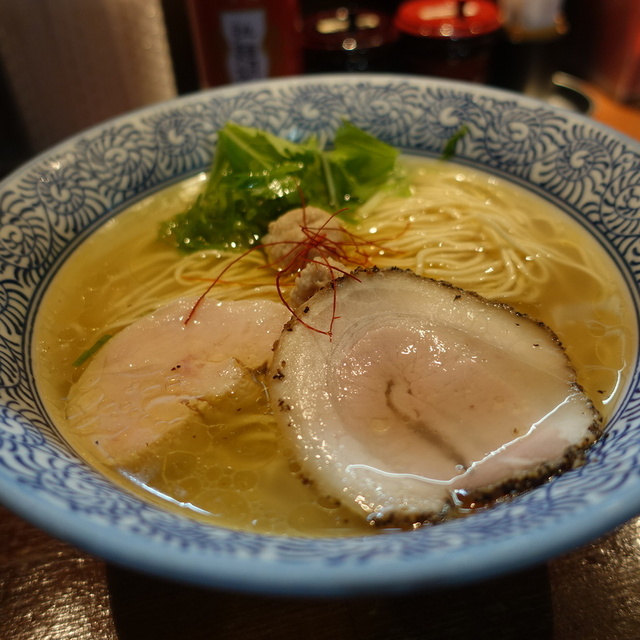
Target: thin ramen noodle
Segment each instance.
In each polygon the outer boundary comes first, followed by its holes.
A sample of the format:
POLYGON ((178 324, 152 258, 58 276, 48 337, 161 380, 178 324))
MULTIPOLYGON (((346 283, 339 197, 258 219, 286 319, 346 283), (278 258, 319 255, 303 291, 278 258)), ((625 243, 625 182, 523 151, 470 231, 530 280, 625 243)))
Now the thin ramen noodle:
MULTIPOLYGON (((144 498, 224 526, 272 534, 311 535, 349 535, 372 531, 365 521, 300 481, 297 465, 279 433, 264 394, 257 396, 251 410, 239 414, 229 405, 227 418, 210 425, 198 420, 155 444, 123 468, 114 468, 78 441, 65 422, 65 399, 83 369, 71 366, 78 356, 104 334, 112 334, 173 299, 201 294, 219 273, 225 273, 209 295, 222 300, 278 299, 273 270, 267 266, 262 251, 254 250, 238 261, 238 253, 210 250, 182 256, 156 239, 158 223, 183 209, 203 185, 201 176, 152 196, 107 223, 79 247, 50 286, 38 317, 34 354, 40 389, 56 426, 78 453, 116 482, 144 498)), ((380 267, 395 266, 438 279, 508 304, 548 324, 562 340, 576 369, 579 381, 606 419, 624 387, 637 337, 630 331, 630 304, 621 279, 605 252, 588 233, 546 201, 503 180, 453 163, 410 159, 412 196, 377 195, 358 211, 358 222, 348 229, 371 242, 374 263, 380 267)))

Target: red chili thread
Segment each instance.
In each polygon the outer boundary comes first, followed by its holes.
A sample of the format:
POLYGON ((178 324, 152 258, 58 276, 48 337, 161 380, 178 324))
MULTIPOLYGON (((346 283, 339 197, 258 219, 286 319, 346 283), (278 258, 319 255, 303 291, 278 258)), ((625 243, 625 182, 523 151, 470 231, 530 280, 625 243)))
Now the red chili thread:
POLYGON ((344 276, 359 281, 359 279, 349 271, 330 264, 329 257, 342 263, 365 267, 370 264, 370 253, 367 248, 375 247, 378 252, 384 249, 377 243, 372 243, 349 231, 342 225, 328 226, 344 209, 329 216, 320 227, 308 227, 306 217, 306 205, 302 205, 303 223, 300 228, 306 239, 299 241, 281 241, 256 245, 241 254, 229 263, 211 283, 195 302, 183 324, 188 324, 205 298, 216 285, 221 283, 224 275, 235 264, 254 251, 272 246, 291 244, 291 249, 277 259, 261 268, 270 267, 277 270, 275 281, 276 289, 280 300, 291 314, 306 328, 331 338, 334 324, 337 319, 337 292, 336 288, 337 278, 344 276), (284 296, 282 279, 300 273, 307 264, 317 264, 328 269, 330 276, 330 285, 333 291, 332 316, 328 330, 324 330, 309 324, 296 313, 284 296), (331 240, 326 233, 336 231, 346 236, 348 240, 331 240), (308 256, 313 251, 317 252, 318 256, 308 256), (348 247, 355 250, 350 253, 345 249, 348 247))

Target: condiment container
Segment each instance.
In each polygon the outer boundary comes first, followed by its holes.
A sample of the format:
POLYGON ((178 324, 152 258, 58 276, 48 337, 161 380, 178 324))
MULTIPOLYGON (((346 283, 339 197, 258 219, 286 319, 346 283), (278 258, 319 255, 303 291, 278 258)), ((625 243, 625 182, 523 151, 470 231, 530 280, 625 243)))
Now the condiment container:
POLYGON ((498 9, 495 3, 488 0, 409 0, 398 7, 395 18, 395 24, 400 34, 397 53, 398 71, 459 79, 476 82, 484 82, 488 76, 492 54, 501 26, 498 9))
POLYGON ((491 80, 493 84, 543 99, 547 99, 556 89, 553 80, 554 73, 560 70, 561 65, 563 36, 567 33, 568 27, 563 11, 563 0, 539 0, 535 2, 522 2, 522 0, 497 0, 503 23, 503 37, 497 48, 491 80))
POLYGON ((350 5, 311 13, 304 18, 303 38, 304 58, 304 69, 306 73, 349 71, 386 71, 392 69, 393 48, 397 39, 397 32, 393 23, 393 15, 379 10, 350 5))
POLYGON ((188 0, 188 5, 200 85, 206 87, 272 77, 295 75, 302 72, 301 19, 298 0, 188 0))
POLYGON ((636 0, 608 0, 605 2, 593 3, 590 12, 596 27, 591 44, 592 61, 586 74, 588 79, 594 82, 619 102, 640 103, 640 2, 636 0))

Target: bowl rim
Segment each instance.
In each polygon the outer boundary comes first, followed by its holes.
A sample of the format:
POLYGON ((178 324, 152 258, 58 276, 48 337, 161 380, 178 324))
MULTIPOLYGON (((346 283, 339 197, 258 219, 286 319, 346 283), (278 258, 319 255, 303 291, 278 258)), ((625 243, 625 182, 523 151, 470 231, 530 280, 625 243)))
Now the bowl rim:
MULTIPOLYGON (((293 558, 290 563, 275 563, 260 555, 226 558, 197 549, 180 549, 169 545, 163 555, 143 537, 120 530, 118 536, 90 515, 79 512, 61 519, 60 503, 45 501, 27 485, 15 486, 0 465, 0 501, 17 514, 58 538, 114 563, 171 579, 213 587, 260 593, 319 595, 344 595, 370 593, 399 593, 420 588, 439 587, 465 583, 532 566, 587 542, 640 513, 640 498, 632 485, 623 487, 616 498, 606 503, 588 504, 582 508, 594 516, 577 527, 574 513, 540 528, 554 535, 541 535, 540 530, 531 529, 515 537, 497 538, 486 544, 480 557, 477 548, 458 550, 453 560, 445 554, 431 554, 428 575, 423 565, 416 565, 415 558, 399 558, 395 553, 371 566, 346 560, 343 564, 303 563, 293 558), (256 572, 256 562, 265 562, 270 571, 256 572), (384 572, 386 582, 381 583, 371 577, 384 572), (216 563, 215 572, 211 571, 210 561, 216 563), (312 580, 306 572, 313 571, 312 580)), ((560 114, 564 118, 615 140, 640 156, 640 142, 582 114, 576 114, 506 90, 454 81, 395 74, 325 74, 254 82, 196 92, 122 114, 81 132, 40 153, 0 181, 0 198, 10 187, 52 160, 62 156, 81 142, 108 129, 143 118, 201 103, 213 97, 230 97, 244 91, 278 90, 292 86, 325 86, 345 84, 381 85, 407 83, 422 87, 490 97, 498 102, 507 101, 526 108, 560 114)), ((85 237, 111 217, 152 192, 145 191, 96 220, 81 233, 85 237)), ((238 539, 273 538, 258 534, 233 532, 238 539)), ((343 538, 326 543, 333 546, 343 545, 343 538)), ((638 313, 637 292, 634 292, 636 320, 638 313)), ((176 183, 188 176, 184 174, 174 178, 176 183)), ((638 281, 628 277, 628 286, 638 281)), ((518 176, 506 176, 517 183, 518 176)), ((166 188, 166 182, 155 187, 166 188)))

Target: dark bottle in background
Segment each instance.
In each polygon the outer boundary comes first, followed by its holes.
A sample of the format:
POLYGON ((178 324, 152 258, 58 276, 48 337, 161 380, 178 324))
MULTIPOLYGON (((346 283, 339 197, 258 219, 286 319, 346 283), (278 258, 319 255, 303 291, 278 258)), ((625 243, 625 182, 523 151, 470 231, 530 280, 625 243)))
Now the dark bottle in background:
POLYGON ((498 0, 503 22, 502 38, 497 48, 490 84, 513 90, 542 99, 547 99, 554 91, 553 75, 563 67, 563 40, 568 30, 568 25, 562 9, 563 0, 548 0, 543 3, 523 3, 518 0, 498 0))
POLYGON ((592 31, 589 44, 591 55, 590 64, 585 67, 585 77, 600 87, 616 101, 640 105, 640 2, 636 0, 591 0, 582 2, 580 19, 590 20, 592 31))
POLYGON ((3 70, 0 65, 0 179, 15 169, 33 154, 33 150, 29 144, 23 123, 17 106, 15 102, 3 70))
POLYGON ((302 72, 301 17, 297 0, 188 0, 188 5, 200 86, 209 87, 258 79, 295 75, 302 72))
POLYGON ((338 72, 390 71, 393 67, 393 57, 397 34, 393 21, 393 12, 353 2, 348 2, 343 5, 309 12, 304 17, 303 38, 304 60, 304 69, 305 73, 338 72))

